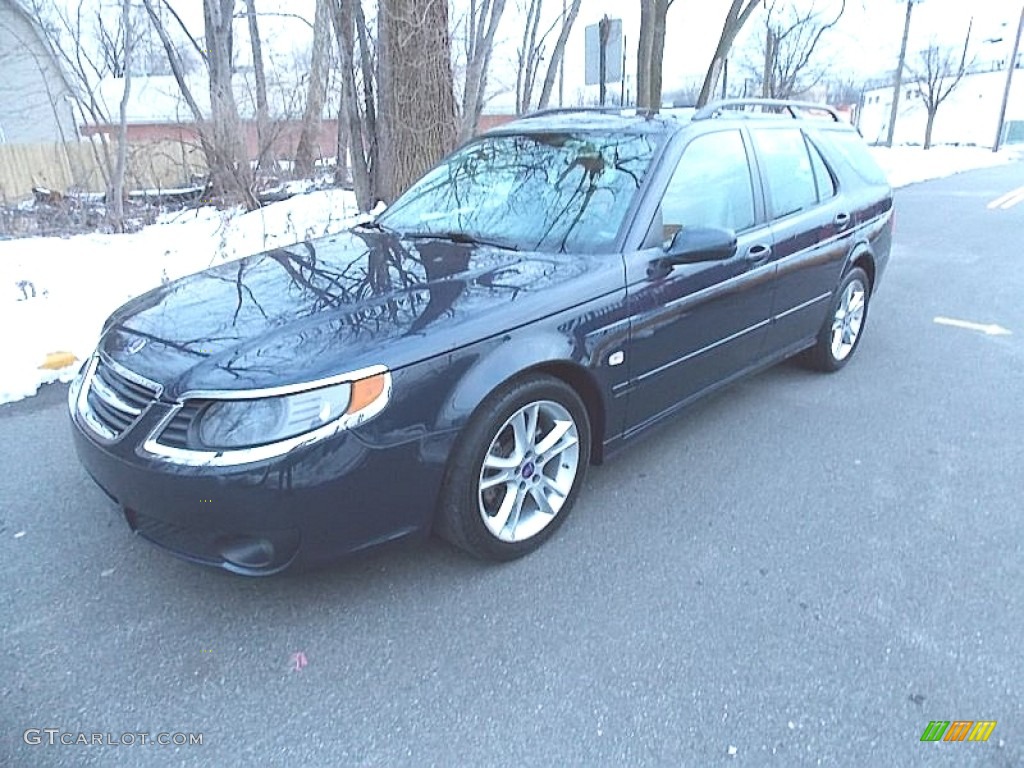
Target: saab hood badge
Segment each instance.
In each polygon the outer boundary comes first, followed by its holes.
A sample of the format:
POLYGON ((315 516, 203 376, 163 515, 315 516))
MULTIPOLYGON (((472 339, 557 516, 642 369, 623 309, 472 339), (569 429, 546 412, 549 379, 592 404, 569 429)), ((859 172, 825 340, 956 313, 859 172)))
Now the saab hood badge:
POLYGON ((124 349, 125 354, 129 355, 133 355, 139 352, 146 346, 147 342, 146 338, 136 338, 129 343, 124 349))

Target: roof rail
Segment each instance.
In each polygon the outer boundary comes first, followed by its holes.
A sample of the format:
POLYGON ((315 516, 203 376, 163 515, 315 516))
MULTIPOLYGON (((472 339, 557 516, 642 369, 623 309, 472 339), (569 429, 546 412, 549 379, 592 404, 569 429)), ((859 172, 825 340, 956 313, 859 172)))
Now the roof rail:
POLYGON ((831 106, 817 103, 775 99, 757 98, 739 98, 722 100, 710 103, 697 111, 693 116, 693 120, 704 120, 713 118, 719 115, 723 110, 749 106, 761 106, 765 112, 769 108, 787 111, 793 119, 801 119, 796 110, 824 112, 830 115, 835 122, 842 122, 838 112, 831 106))
POLYGON ((517 119, 531 119, 539 117, 545 117, 550 115, 580 113, 620 114, 625 110, 631 109, 629 107, 613 106, 580 106, 578 107, 558 107, 542 109, 522 115, 517 119))

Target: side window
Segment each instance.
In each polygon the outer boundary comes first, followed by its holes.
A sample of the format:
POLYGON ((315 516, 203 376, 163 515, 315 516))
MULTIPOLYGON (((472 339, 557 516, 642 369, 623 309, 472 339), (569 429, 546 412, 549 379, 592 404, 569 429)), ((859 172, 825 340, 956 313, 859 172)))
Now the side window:
POLYGON ((818 194, 814 171, 802 132, 797 128, 779 129, 754 129, 752 132, 766 178, 773 218, 779 218, 817 205, 818 194))
POLYGON ((747 153, 741 133, 737 129, 699 135, 686 148, 670 181, 662 202, 663 238, 667 243, 680 228, 687 226, 702 226, 723 228, 738 232, 752 227, 755 223, 753 188, 747 153))
MULTIPOLYGON (((821 130, 817 135, 826 154, 833 163, 841 163, 850 168, 862 179, 870 185, 888 185, 887 177, 876 162, 859 134, 852 130, 821 130)), ((847 178, 849 174, 840 174, 847 178)))
POLYGON ((812 166, 817 187, 819 203, 835 196, 837 191, 834 179, 817 148, 810 142, 808 142, 808 149, 810 153, 812 166))

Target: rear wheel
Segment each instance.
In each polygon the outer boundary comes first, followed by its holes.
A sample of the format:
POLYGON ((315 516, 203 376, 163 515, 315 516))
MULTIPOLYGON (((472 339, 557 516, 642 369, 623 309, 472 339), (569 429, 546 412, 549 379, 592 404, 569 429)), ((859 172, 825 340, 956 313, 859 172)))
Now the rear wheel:
POLYGON ((870 296, 870 283, 865 271, 857 266, 846 273, 837 291, 829 313, 818 335, 815 345, 805 352, 802 358, 805 363, 815 369, 827 372, 834 372, 845 366, 855 352, 863 333, 870 296))
POLYGON ((511 560, 533 551, 554 534, 571 509, 583 481, 590 458, 590 425, 585 406, 573 388, 550 376, 535 375, 517 381, 496 392, 481 405, 461 437, 446 472, 438 520, 439 533, 450 542, 473 555, 484 559, 511 560))

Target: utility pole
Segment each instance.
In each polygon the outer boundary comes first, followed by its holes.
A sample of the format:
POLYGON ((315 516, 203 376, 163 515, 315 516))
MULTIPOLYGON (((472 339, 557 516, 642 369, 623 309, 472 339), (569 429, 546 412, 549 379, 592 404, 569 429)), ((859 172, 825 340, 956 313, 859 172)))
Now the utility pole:
POLYGON ((607 45, 610 34, 610 18, 606 15, 599 21, 599 45, 600 49, 599 56, 600 77, 599 84, 600 106, 604 107, 606 104, 607 88, 606 80, 607 76, 607 45))
POLYGON ((1001 146, 1003 130, 1005 123, 1005 117, 1012 84, 1013 75, 1020 47, 1021 39, 1024 32, 1024 5, 1022 5, 1021 14, 1011 55, 1008 62, 1006 80, 999 116, 997 131, 993 148, 993 152, 998 152, 1001 146))
POLYGON ((902 84, 902 75, 905 61, 913 4, 914 0, 907 0, 905 23, 902 39, 897 69, 887 136, 886 146, 891 147, 893 143, 894 133, 897 116, 899 100, 902 84))

